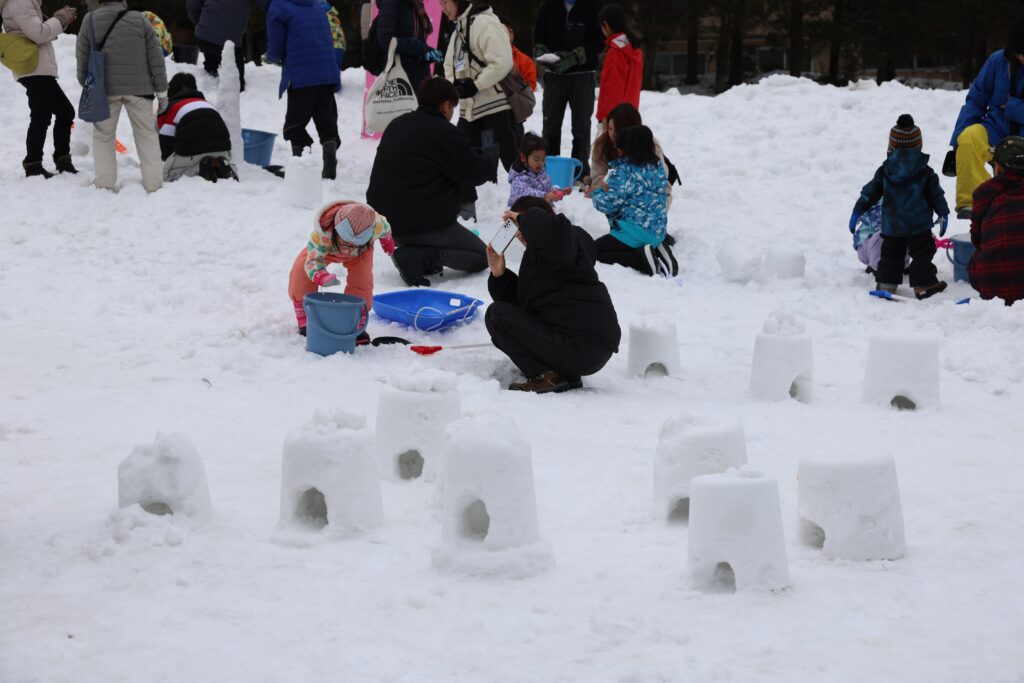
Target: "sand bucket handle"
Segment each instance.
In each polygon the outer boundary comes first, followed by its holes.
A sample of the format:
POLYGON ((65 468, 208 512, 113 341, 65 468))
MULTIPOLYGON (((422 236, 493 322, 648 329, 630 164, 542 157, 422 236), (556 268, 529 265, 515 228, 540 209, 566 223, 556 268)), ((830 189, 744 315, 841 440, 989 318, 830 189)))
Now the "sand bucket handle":
POLYGON ((480 305, 480 301, 474 301, 468 305, 451 310, 446 313, 437 308, 429 306, 425 306, 420 308, 415 315, 413 321, 413 328, 425 332, 433 331, 444 325, 444 318, 448 315, 462 311, 465 311, 459 321, 460 323, 465 321, 472 313, 474 309, 480 305), (418 323, 419 317, 425 312, 435 312, 441 316, 441 320, 437 323, 429 327, 420 327, 418 323))

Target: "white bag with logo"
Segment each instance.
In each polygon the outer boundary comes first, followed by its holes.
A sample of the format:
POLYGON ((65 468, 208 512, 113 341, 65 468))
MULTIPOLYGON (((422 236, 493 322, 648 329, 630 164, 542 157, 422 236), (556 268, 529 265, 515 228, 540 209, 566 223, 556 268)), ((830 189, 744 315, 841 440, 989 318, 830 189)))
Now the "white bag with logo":
POLYGON ((367 129, 377 132, 383 132, 391 121, 404 114, 414 111, 418 105, 414 89, 400 61, 396 57, 397 39, 393 38, 390 44, 387 65, 367 93, 364 108, 364 115, 367 129))

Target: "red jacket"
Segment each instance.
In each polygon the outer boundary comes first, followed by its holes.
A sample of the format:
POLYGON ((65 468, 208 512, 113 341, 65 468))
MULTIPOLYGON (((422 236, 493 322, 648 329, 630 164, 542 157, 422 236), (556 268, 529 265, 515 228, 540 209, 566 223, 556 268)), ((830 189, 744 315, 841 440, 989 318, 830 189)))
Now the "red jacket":
POLYGON ((639 104, 643 73, 643 51, 631 45, 625 34, 621 33, 610 37, 606 40, 607 50, 602 68, 599 96, 596 115, 599 122, 604 120, 615 106, 625 102, 639 108, 639 104))
POLYGON ((1024 174, 1008 171, 978 186, 974 194, 972 211, 971 240, 976 249, 968 266, 970 282, 984 299, 998 297, 1010 302, 1024 298, 1024 174))
POLYGON ((537 88, 537 69, 535 64, 532 59, 513 45, 512 48, 514 67, 534 92, 537 88))

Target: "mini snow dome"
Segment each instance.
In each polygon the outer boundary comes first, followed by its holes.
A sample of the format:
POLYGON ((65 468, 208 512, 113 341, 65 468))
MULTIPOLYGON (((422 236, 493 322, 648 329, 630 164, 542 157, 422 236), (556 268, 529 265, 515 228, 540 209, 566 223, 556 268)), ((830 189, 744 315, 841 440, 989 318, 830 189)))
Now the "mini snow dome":
POLYGON ((642 320, 631 322, 629 329, 627 369, 627 376, 642 378, 652 369, 658 368, 668 376, 677 376, 680 372, 679 344, 676 326, 673 322, 663 321, 649 317, 642 320))
POLYGON ((842 460, 806 457, 800 461, 798 479, 798 504, 801 542, 822 548, 825 557, 861 561, 900 558, 905 552, 904 524, 894 460, 889 455, 842 460))
POLYGON ((363 416, 341 411, 333 413, 317 412, 309 423, 286 437, 283 454, 280 517, 282 525, 318 530, 328 529, 343 533, 361 532, 380 525, 383 520, 383 508, 379 478, 372 448, 372 438, 363 416))
POLYGON ((375 448, 383 475, 390 479, 435 481, 438 472, 445 428, 461 417, 461 407, 457 376, 451 373, 430 369, 394 376, 379 395, 377 412, 375 448))
POLYGON ((871 337, 864 383, 864 400, 904 410, 912 410, 922 407, 939 407, 939 342, 937 338, 894 334, 878 334, 871 337))
POLYGON ((509 419, 494 414, 461 419, 450 427, 445 438, 445 458, 443 470, 442 540, 434 555, 435 566, 461 573, 514 576, 531 575, 545 569, 553 563, 553 555, 540 536, 530 447, 509 419))
POLYGON ((185 434, 175 433, 166 436, 158 435, 154 443, 150 445, 139 445, 118 465, 118 489, 119 507, 124 508, 136 503, 151 514, 183 517, 199 523, 207 521, 212 515, 212 511, 204 464, 191 440, 185 434))
POLYGON ((772 313, 764 323, 763 330, 756 338, 750 380, 750 393, 757 400, 777 401, 793 398, 805 403, 811 401, 813 370, 812 339, 804 333, 805 325, 791 312, 781 309, 772 313))
POLYGON ((689 515, 691 481, 695 476, 720 473, 747 464, 745 436, 740 420, 729 416, 706 414, 681 416, 667 420, 661 428, 654 466, 654 504, 656 517, 670 521, 687 522, 689 515))
POLYGON ((790 580, 777 483, 748 466, 721 474, 699 476, 692 479, 688 552, 688 571, 691 582, 699 589, 713 592, 754 589, 776 590, 789 586, 790 580))

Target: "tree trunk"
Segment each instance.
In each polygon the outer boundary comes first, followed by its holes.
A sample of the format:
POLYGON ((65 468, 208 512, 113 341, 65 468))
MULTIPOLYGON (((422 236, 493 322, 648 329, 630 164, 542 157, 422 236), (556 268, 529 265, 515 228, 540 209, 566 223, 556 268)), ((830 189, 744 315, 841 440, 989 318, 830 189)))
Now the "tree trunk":
POLYGON ((803 0, 790 0, 790 8, 789 37, 790 41, 789 56, 789 71, 791 76, 799 77, 803 71, 804 57, 804 4, 803 0))
POLYGON ((686 17, 687 25, 687 70, 685 83, 688 85, 697 85, 699 82, 698 61, 698 52, 699 34, 701 18, 701 12, 695 8, 693 2, 687 2, 687 13, 686 17))
POLYGON ((830 51, 828 78, 828 82, 834 84, 838 84, 839 80, 839 71, 841 52, 845 27, 845 18, 846 0, 835 0, 833 10, 833 20, 830 51))
POLYGON ((719 33, 717 38, 716 53, 715 92, 720 93, 725 91, 728 86, 731 26, 729 14, 725 9, 719 8, 719 33))
POLYGON ((733 7, 731 50, 729 60, 729 86, 742 85, 744 78, 744 57, 745 0, 736 0, 733 7))

